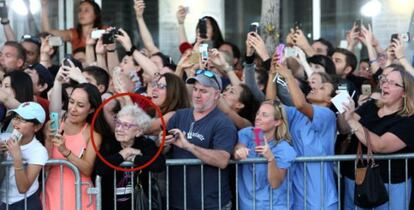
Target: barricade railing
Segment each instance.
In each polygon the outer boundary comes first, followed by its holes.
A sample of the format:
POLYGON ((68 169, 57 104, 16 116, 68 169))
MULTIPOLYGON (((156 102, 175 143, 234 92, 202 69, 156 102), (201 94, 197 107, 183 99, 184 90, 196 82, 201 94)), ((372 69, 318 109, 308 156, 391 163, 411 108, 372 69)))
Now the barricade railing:
MULTIPOLYGON (((63 173, 63 167, 69 168, 73 173, 74 177, 75 199, 75 210, 82 210, 81 184, 82 185, 80 172, 78 168, 72 163, 66 160, 58 159, 51 159, 46 162, 46 164, 42 169, 41 174, 39 174, 41 181, 39 184, 39 190, 41 190, 41 202, 44 209, 46 204, 45 199, 45 192, 46 172, 45 168, 52 166, 58 166, 60 170, 60 185, 61 183, 60 189, 62 189, 63 173)), ((100 177, 97 177, 95 187, 91 186, 86 192, 91 196, 96 196, 97 198, 96 200, 97 210, 101 210, 101 188, 100 177)), ((9 181, 9 175, 11 166, 13 166, 13 161, 4 161, 0 163, 1 166, 5 167, 5 171, 6 171, 3 182, 6 181, 6 194, 1 196, 5 196, 6 204, 6 210, 10 209, 9 208, 8 201, 8 191, 10 186, 8 185, 9 181)), ((27 197, 25 192, 24 197, 24 204, 25 202, 24 208, 25 210, 30 209, 30 206, 27 206, 27 197)), ((61 205, 64 200, 61 196, 60 198, 61 205)), ((28 164, 24 162, 25 167, 28 164)), ((90 202, 92 200, 90 196, 90 202)), ((63 192, 59 193, 62 195, 63 192)))
MULTIPOLYGON (((302 157, 298 157, 295 159, 295 163, 303 163, 303 167, 307 168, 306 164, 315 163, 320 163, 321 176, 320 178, 322 187, 325 183, 325 177, 323 177, 324 164, 330 163, 334 163, 334 171, 331 173, 336 173, 337 182, 338 204, 338 209, 341 209, 341 173, 340 175, 341 162, 348 161, 356 161, 356 155, 336 155, 332 156, 322 156, 302 157)), ((166 209, 170 209, 170 198, 168 186, 169 182, 168 178, 169 168, 175 166, 183 166, 184 176, 184 180, 188 179, 186 174, 187 166, 200 166, 201 176, 201 194, 202 194, 204 190, 203 179, 204 181, 203 172, 203 165, 205 165, 200 159, 168 159, 166 162, 166 169, 167 173, 166 178, 166 209)), ((385 184, 391 185, 391 160, 405 160, 405 165, 404 169, 405 177, 405 195, 408 195, 408 159, 414 159, 414 153, 410 153, 408 154, 378 155, 374 155, 375 160, 388 160, 388 180, 383 180, 385 184)), ((235 190, 236 202, 236 209, 239 209, 238 192, 239 165, 244 164, 253 164, 253 179, 252 181, 253 189, 255 189, 255 168, 256 164, 267 163, 267 160, 263 158, 249 158, 249 159, 237 161, 233 160, 230 160, 229 164, 235 164, 236 182, 235 190)), ((306 181, 307 177, 306 170, 304 170, 305 195, 304 202, 304 210, 308 209, 306 204, 307 190, 306 181)), ((291 185, 288 185, 287 202, 287 209, 290 209, 290 200, 291 185)), ((187 202, 186 198, 187 188, 185 181, 184 182, 184 209, 187 209, 186 202, 187 202)), ((404 205, 404 209, 409 209, 409 198, 406 197, 404 205)), ((223 206, 221 203, 221 194, 219 190, 219 206, 223 206)), ((289 181, 290 177, 288 169, 288 174, 284 177, 289 181)), ((253 204, 253 209, 255 209, 255 196, 252 200, 253 204)), ((204 206, 203 199, 202 199, 200 204, 202 210, 204 206)), ((392 201, 392 197, 390 196, 390 200, 388 203, 390 209, 390 205, 392 201)), ((222 170, 218 170, 219 178, 222 170)), ((220 181, 217 186, 220 190, 220 181)), ((362 158, 366 158, 365 154, 362 158)), ((204 194, 200 196, 203 198, 204 194)), ((324 195, 321 195, 321 200, 322 198, 324 195)), ((253 191, 253 197, 255 195, 253 191)), ((325 195, 325 192, 321 193, 325 195)), ((272 200, 271 196, 269 200, 272 200)))
MULTIPOLYGON (((323 156, 301 157, 297 157, 295 160, 295 164, 303 164, 304 169, 310 164, 320 164, 320 178, 322 189, 325 183, 324 170, 324 164, 333 164, 333 169, 332 173, 336 175, 336 186, 338 201, 338 209, 341 210, 341 179, 342 177, 340 173, 341 163, 345 161, 356 161, 356 155, 336 155, 334 156, 323 156)), ((165 209, 171 209, 170 201, 171 197, 169 193, 170 182, 169 178, 170 168, 177 166, 182 166, 184 177, 183 189, 184 209, 189 209, 187 205, 187 185, 186 180, 188 179, 186 171, 192 166, 199 166, 200 168, 201 194, 200 195, 201 199, 200 208, 204 210, 204 180, 207 178, 203 176, 203 172, 205 169, 205 165, 200 159, 168 159, 166 162, 166 195, 165 209)), ((408 159, 414 159, 414 153, 410 153, 408 154, 377 155, 373 155, 376 160, 388 160, 388 174, 389 179, 384 181, 385 184, 391 184, 391 160, 405 160, 405 167, 400 169, 405 171, 405 195, 408 195, 408 159)), ((235 174, 236 184, 235 189, 236 202, 232 204, 235 205, 236 209, 239 209, 238 191, 239 189, 238 183, 239 173, 238 167, 242 164, 252 164, 253 170, 254 172, 256 169, 256 164, 267 163, 267 160, 263 158, 249 158, 249 159, 238 161, 230 160, 229 165, 235 165, 235 174)), ((308 209, 307 202, 307 190, 306 181, 307 177, 306 170, 304 170, 304 181, 305 185, 303 202, 304 200, 303 209, 308 209)), ((291 197, 292 186, 288 184, 287 195, 287 209, 290 209, 291 205, 291 197)), ((405 198, 404 209, 409 209, 409 198, 405 198)), ((324 198, 326 192, 322 191, 322 195, 320 195, 322 205, 321 209, 324 209, 323 196, 324 198)), ((221 191, 219 190, 219 198, 218 200, 219 206, 226 205, 221 203, 221 191)), ((254 190, 255 188, 255 173, 253 173, 252 183, 254 190)), ((255 204, 255 194, 253 191, 253 209, 256 209, 255 204)), ((219 180, 221 179, 221 174, 222 170, 217 169, 219 180)), ((285 178, 290 182, 289 169, 285 178)), ((217 183, 218 190, 221 188, 221 180, 217 183)), ((149 195, 148 201, 151 206, 151 195, 149 195)), ((270 192, 270 203, 272 203, 273 198, 270 192)), ((391 196, 388 204, 390 209, 390 204, 392 201, 391 196)), ((151 192, 151 186, 149 186, 148 192, 151 192)), ((268 209, 272 209, 271 205, 268 209)), ((151 172, 149 177, 151 179, 151 172)), ((356 206, 355 209, 359 209, 356 206)))

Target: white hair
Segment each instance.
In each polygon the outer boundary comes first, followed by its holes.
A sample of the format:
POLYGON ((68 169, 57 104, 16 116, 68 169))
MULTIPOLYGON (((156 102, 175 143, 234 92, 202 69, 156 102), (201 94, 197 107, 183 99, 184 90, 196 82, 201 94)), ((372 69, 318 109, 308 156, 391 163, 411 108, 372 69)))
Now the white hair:
POLYGON ((134 121, 139 127, 144 132, 148 130, 150 126, 151 118, 148 114, 141 109, 138 105, 129 105, 122 107, 122 108, 117 114, 117 118, 119 118, 123 116, 129 116, 133 117, 134 121))

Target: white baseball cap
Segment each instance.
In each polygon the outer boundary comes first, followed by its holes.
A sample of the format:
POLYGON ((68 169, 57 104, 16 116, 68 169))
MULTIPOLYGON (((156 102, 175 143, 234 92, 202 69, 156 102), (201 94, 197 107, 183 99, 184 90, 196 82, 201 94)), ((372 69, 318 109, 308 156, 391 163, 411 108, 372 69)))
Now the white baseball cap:
POLYGON ((17 114, 25 120, 35 120, 39 123, 42 124, 44 123, 46 118, 46 114, 44 110, 41 105, 35 102, 23 102, 25 103, 21 103, 16 109, 14 109, 7 112, 11 112, 17 114))

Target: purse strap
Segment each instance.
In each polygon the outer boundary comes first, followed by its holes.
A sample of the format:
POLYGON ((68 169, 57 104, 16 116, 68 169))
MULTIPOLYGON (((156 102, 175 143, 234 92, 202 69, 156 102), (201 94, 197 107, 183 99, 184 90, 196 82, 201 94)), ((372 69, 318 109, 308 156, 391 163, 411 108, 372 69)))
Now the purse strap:
MULTIPOLYGON (((367 163, 372 163, 370 164, 375 165, 375 161, 373 157, 372 146, 370 138, 368 128, 367 130, 364 126, 363 128, 362 126, 364 135, 366 141, 367 151, 367 163)), ((358 140, 357 157, 356 162, 361 161, 359 162, 363 163, 362 150, 362 145, 361 141, 358 140)))

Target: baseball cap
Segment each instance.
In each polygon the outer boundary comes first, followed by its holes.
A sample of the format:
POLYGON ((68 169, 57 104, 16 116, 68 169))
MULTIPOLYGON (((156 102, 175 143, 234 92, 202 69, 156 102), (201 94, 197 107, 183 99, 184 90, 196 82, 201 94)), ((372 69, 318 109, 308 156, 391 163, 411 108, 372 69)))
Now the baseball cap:
POLYGON ((38 73, 39 77, 43 78, 43 79, 48 85, 48 87, 52 87, 53 85, 53 77, 49 70, 41 64, 39 63, 34 64, 27 67, 30 69, 34 69, 38 73))
POLYGON ((193 84, 196 82, 198 82, 204 86, 212 87, 218 90, 222 90, 222 82, 220 77, 214 72, 209 70, 205 70, 199 69, 200 70, 196 70, 195 77, 188 78, 186 81, 187 84, 193 84))
POLYGON ((37 45, 40 49, 41 45, 41 41, 39 37, 26 34, 27 35, 23 35, 21 38, 21 42, 30 42, 37 45))
POLYGON ((9 111, 8 113, 13 113, 18 115, 24 119, 25 120, 32 120, 36 121, 40 124, 42 124, 44 123, 46 118, 46 114, 44 110, 41 105, 35 102, 25 102, 23 103, 22 103, 15 109, 9 111))

